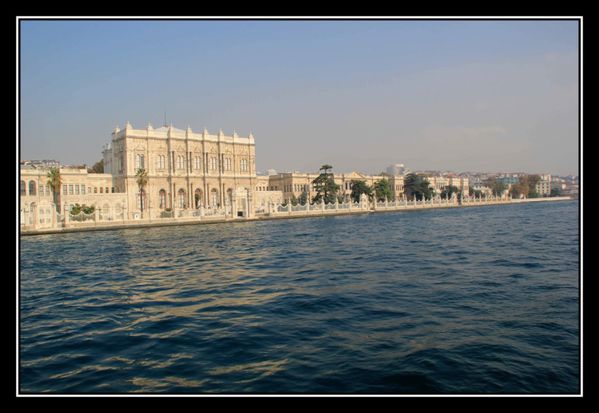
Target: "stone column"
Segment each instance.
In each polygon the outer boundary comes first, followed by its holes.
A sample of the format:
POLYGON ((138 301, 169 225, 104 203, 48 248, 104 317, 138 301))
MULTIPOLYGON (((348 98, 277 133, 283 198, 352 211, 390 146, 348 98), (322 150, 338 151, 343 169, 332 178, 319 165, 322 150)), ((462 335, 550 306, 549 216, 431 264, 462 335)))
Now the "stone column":
POLYGON ((99 216, 100 214, 100 209, 98 208, 97 207, 94 211, 94 221, 97 225, 98 220, 99 222, 100 216, 99 216))
POLYGON ((233 191, 232 194, 230 202, 232 204, 230 205, 231 211, 231 216, 234 220, 236 217, 237 198, 237 196, 236 191, 233 191))
POLYGON ((288 207, 287 210, 289 215, 291 215, 292 209, 292 205, 290 200, 286 201, 288 202, 287 207, 288 207))
POLYGON ((66 227, 69 223, 70 212, 69 212, 67 207, 67 203, 65 202, 63 210, 63 226, 65 226, 66 227))
POLYGON ((247 212, 247 218, 253 218, 255 215, 255 210, 253 200, 253 195, 251 190, 247 190, 247 198, 246 196, 247 202, 247 207, 248 205, 247 212))
POLYGON ((321 209, 324 213, 325 209, 325 202, 323 197, 321 200, 321 209))
POLYGON ((39 226, 38 219, 39 219, 38 208, 39 208, 37 202, 36 202, 35 206, 31 212, 31 213, 33 216, 33 229, 35 229, 39 226))

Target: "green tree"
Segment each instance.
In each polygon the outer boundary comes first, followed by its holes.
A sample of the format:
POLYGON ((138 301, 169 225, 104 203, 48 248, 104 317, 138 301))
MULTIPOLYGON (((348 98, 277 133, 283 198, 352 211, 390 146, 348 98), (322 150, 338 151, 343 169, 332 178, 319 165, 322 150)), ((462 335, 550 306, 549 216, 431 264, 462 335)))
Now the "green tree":
POLYGON ((553 197, 557 196, 561 196, 563 195, 563 191, 559 188, 552 188, 550 192, 550 196, 553 197))
POLYGON ((528 174, 527 179, 529 190, 529 195, 527 195, 531 198, 537 198, 540 196, 537 191, 536 186, 540 180, 540 176, 536 175, 529 175, 528 174))
POLYGON ((524 197, 535 198, 539 196, 536 190, 536 186, 540 179, 539 175, 526 175, 519 177, 519 184, 513 185, 510 191, 513 197, 519 198, 522 194, 524 197))
POLYGON ((142 168, 138 169, 135 176, 136 176, 136 183, 138 184, 139 190, 140 201, 141 211, 141 217, 143 220, 143 211, 144 207, 143 190, 146 185, 147 185, 148 181, 148 175, 146 170, 142 168))
POLYGON ((75 203, 75 205, 71 208, 70 213, 75 216, 80 214, 82 212, 87 215, 92 214, 95 212, 95 206, 88 206, 85 204, 79 205, 81 204, 75 203))
POLYGON ((408 200, 417 199, 428 198, 432 197, 433 189, 428 181, 424 176, 411 173, 405 176, 404 183, 404 192, 408 200))
POLYGON ((458 195, 459 197, 460 192, 459 188, 455 186, 447 185, 449 186, 444 187, 440 194, 441 198, 451 198, 455 193, 457 197, 458 195))
POLYGON ((308 194, 306 190, 303 190, 298 199, 298 201, 301 205, 305 205, 308 201, 308 194))
POLYGON ((290 200, 290 201, 292 205, 293 206, 297 206, 298 202, 298 198, 294 195, 296 194, 292 194, 292 196, 290 200))
POLYGON ((77 203, 76 203, 71 207, 70 214, 74 215, 78 215, 81 212, 82 206, 77 203))
POLYGON ((61 209, 60 208, 60 193, 62 181, 59 168, 50 168, 50 169, 47 175, 48 181, 47 179, 47 184, 52 191, 53 197, 53 201, 56 207, 57 212, 60 213, 61 209))
POLYGON ((511 196, 514 198, 519 198, 522 196, 526 197, 528 194, 528 186, 522 183, 517 183, 519 184, 513 184, 509 191, 511 196))
POLYGON ((327 172, 333 168, 331 165, 325 164, 320 169, 321 172, 319 176, 313 180, 314 187, 316 194, 313 199, 314 204, 322 200, 326 203, 334 203, 339 189, 339 185, 335 184, 334 179, 333 173, 327 172))
POLYGON ((353 202, 359 203, 362 194, 366 194, 369 198, 372 197, 372 189, 365 181, 359 180, 352 180, 351 185, 352 191, 350 196, 353 202))
POLYGON ((482 191, 478 190, 474 190, 473 188, 469 188, 469 195, 472 196, 479 198, 482 197, 482 191))
POLYGON ((377 201, 392 200, 393 196, 393 192, 392 191, 391 186, 388 180, 383 178, 383 179, 376 181, 373 186, 375 194, 377 201))
POLYGON ((104 160, 102 159, 94 164, 92 167, 93 168, 88 168, 88 173, 104 173, 104 160))
POLYGON ((504 193, 503 192, 507 189, 507 187, 504 183, 499 180, 495 178, 490 178, 485 181, 485 185, 489 188, 490 188, 493 194, 493 195, 500 196, 504 193))
POLYGON ((94 205, 90 206, 86 206, 85 203, 82 207, 82 209, 84 213, 90 215, 88 214, 93 214, 95 211, 95 207, 94 205))

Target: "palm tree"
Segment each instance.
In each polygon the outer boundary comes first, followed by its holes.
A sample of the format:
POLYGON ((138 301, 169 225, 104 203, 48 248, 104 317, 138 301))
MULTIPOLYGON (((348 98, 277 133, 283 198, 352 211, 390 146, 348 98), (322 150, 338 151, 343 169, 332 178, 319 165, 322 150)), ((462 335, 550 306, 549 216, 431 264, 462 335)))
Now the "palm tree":
POLYGON ((142 168, 139 168, 136 173, 136 183, 138 184, 139 188, 140 199, 141 213, 141 217, 143 220, 143 209, 144 205, 143 194, 143 188, 147 185, 148 181, 148 175, 146 170, 142 168))
POLYGON ((55 204, 57 212, 60 213, 60 192, 62 181, 59 168, 52 167, 49 171, 47 175, 48 180, 47 183, 51 189, 53 194, 53 201, 55 204))

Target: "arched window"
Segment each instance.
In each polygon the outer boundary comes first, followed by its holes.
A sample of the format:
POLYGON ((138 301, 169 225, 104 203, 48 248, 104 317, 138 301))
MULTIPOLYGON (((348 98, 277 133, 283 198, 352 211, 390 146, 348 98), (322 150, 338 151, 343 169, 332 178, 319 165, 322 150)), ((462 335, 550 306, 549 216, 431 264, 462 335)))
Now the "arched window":
POLYGON ((247 172, 248 170, 248 163, 247 159, 241 159, 240 162, 240 170, 243 172, 247 172))
POLYGON ((29 195, 36 195, 36 185, 34 181, 30 181, 29 184, 29 195))
POLYGON ((26 194, 26 182, 24 181, 20 181, 20 194, 21 196, 25 196, 26 194))
POLYGON ((202 205, 202 197, 203 193, 202 192, 199 188, 195 190, 194 199, 195 203, 195 207, 198 208, 202 205))
POLYGON ((218 206, 218 192, 216 189, 212 189, 211 191, 210 198, 210 204, 212 208, 217 208, 218 206))
POLYGON ((183 156, 179 156, 181 155, 177 156, 177 169, 184 169, 184 161, 183 156))
POLYGON ((158 155, 157 160, 157 169, 164 169, 165 167, 165 156, 163 155, 158 155))
POLYGON ((163 189, 162 188, 159 192, 159 208, 162 209, 166 208, 166 191, 163 189))
POLYGON ((225 204, 228 206, 230 206, 232 203, 233 190, 231 189, 232 188, 228 189, 226 193, 227 195, 225 199, 225 204))
POLYGON ((135 163, 136 167, 136 171, 138 169, 143 169, 145 168, 144 163, 145 165, 144 159, 144 155, 142 154, 137 154, 135 159, 136 159, 135 163))
POLYGON ((186 201, 185 203, 186 197, 185 190, 183 189, 179 189, 178 194, 178 207, 182 209, 185 209, 186 207, 186 201))
POLYGON ((195 170, 201 170, 201 157, 197 156, 194 159, 194 166, 195 170))

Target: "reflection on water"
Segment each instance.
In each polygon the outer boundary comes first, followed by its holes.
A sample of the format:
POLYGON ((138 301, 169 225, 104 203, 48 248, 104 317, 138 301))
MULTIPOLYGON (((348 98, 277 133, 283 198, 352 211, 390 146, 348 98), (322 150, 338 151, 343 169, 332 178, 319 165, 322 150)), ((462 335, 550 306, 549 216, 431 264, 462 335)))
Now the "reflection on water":
POLYGON ((29 237, 21 239, 21 354, 20 379, 22 392, 101 393, 148 392, 215 393, 557 393, 578 392, 578 255, 577 202, 553 203, 260 222, 139 229, 29 237))

